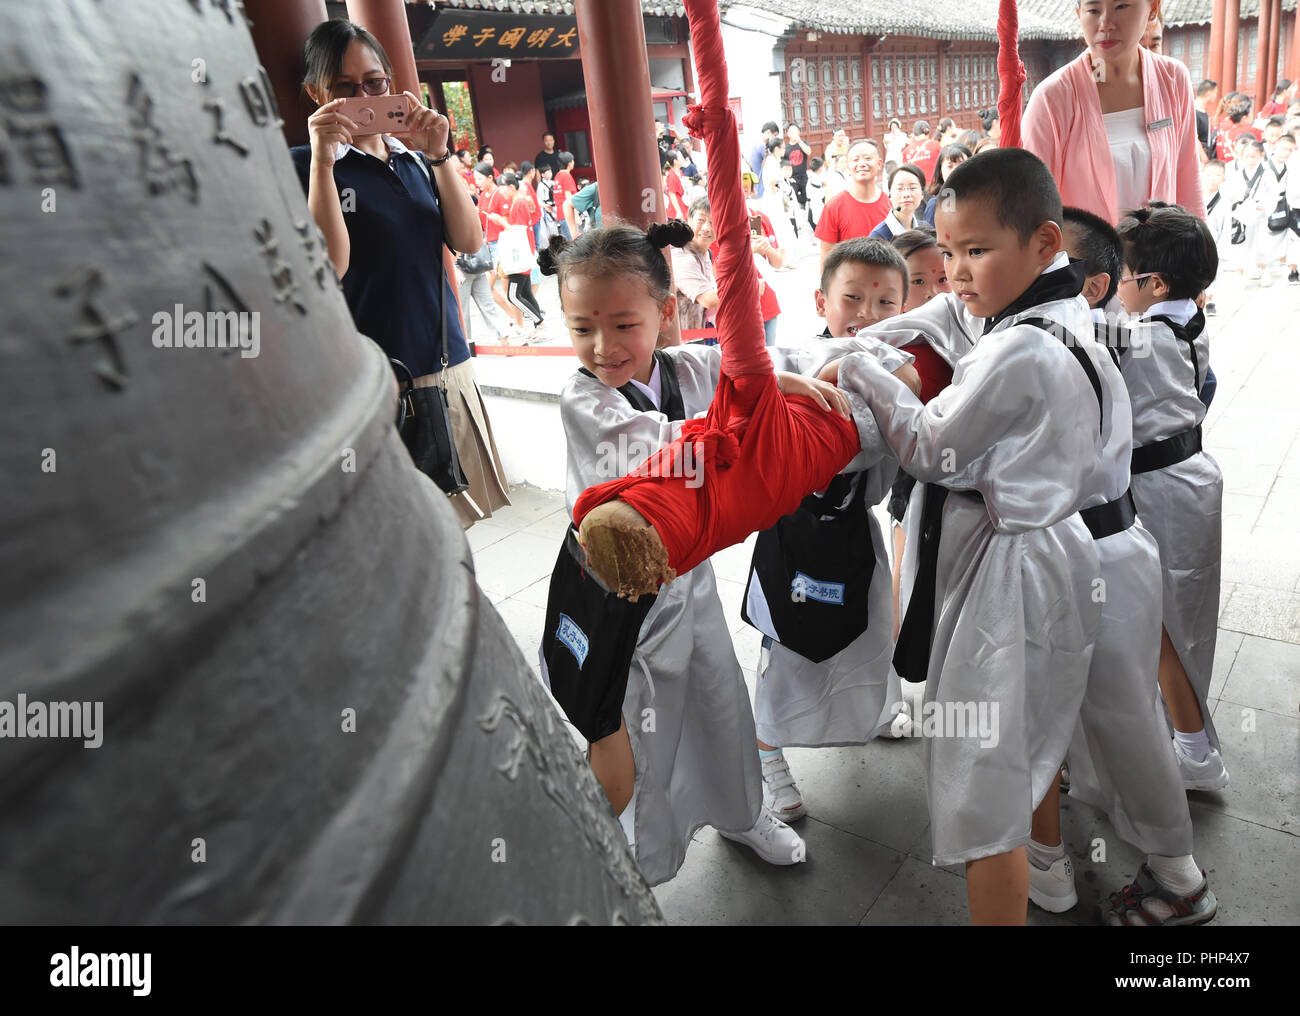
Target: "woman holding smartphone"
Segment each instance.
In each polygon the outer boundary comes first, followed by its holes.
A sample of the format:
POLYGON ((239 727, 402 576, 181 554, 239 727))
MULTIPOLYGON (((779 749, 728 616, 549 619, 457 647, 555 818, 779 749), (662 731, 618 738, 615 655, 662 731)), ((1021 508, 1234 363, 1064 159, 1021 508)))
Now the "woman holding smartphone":
POLYGON ((388 134, 355 134, 359 127, 342 109, 344 99, 391 95, 392 67, 381 45, 369 32, 348 20, 336 19, 319 24, 305 43, 305 91, 319 107, 308 120, 310 144, 290 149, 313 216, 323 235, 358 330, 412 370, 417 388, 446 383, 454 440, 470 487, 451 499, 465 529, 508 503, 508 487, 473 370, 453 287, 445 268, 444 246, 466 253, 476 252, 485 244, 478 214, 448 149, 449 125, 446 117, 426 107, 410 92, 405 143, 388 134))

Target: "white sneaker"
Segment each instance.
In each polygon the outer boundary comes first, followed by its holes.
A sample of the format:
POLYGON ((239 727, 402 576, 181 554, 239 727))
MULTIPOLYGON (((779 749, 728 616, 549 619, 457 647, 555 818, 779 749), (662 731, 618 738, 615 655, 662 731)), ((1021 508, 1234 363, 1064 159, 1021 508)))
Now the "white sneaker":
POLYGON ((770 809, 781 820, 788 823, 803 818, 807 813, 799 791, 789 770, 789 765, 783 754, 779 753, 761 760, 764 806, 770 809))
POLYGON ((1041 869, 1029 860, 1029 899, 1037 906, 1051 913, 1063 913, 1074 907, 1078 901, 1074 880, 1072 862, 1068 856, 1061 856, 1047 870, 1041 869))
POLYGON ((1261 269, 1259 277, 1259 287, 1266 287, 1271 286, 1273 279, 1271 268, 1265 267, 1261 269))
POLYGON ((747 832, 738 834, 719 831, 722 837, 750 847, 760 858, 774 865, 792 865, 806 860, 806 846, 801 837, 776 817, 765 805, 755 826, 747 832))
POLYGON ((1175 737, 1172 741, 1184 788, 1191 790, 1217 790, 1225 788, 1229 781, 1229 776, 1220 754, 1217 750, 1211 749, 1205 760, 1198 763, 1185 753, 1175 737))

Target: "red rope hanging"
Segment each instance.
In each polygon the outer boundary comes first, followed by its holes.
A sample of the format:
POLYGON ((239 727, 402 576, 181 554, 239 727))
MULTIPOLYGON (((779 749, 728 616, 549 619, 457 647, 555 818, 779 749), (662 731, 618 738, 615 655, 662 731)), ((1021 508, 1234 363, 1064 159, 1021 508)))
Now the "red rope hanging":
POLYGON ((1023 85, 1027 77, 1025 68, 1018 51, 1018 12, 1016 0, 1000 0, 997 26, 998 48, 998 70, 1000 85, 999 97, 997 102, 1001 136, 999 143, 1001 147, 1022 147, 1020 126, 1022 111, 1023 85))

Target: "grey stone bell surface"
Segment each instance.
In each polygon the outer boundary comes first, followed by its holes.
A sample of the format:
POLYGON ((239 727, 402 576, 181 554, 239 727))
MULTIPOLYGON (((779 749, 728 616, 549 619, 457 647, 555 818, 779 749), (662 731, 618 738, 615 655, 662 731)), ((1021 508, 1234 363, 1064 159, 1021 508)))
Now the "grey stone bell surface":
POLYGON ((475 581, 469 549, 446 497, 414 469, 394 429, 395 383, 385 355, 356 331, 290 162, 274 99, 238 5, 160 0, 5 4, 8 26, 0 57, 0 197, 5 225, 0 255, 0 411, 4 419, 0 513, 0 921, 7 923, 644 923, 661 919, 608 804, 552 705, 475 581))

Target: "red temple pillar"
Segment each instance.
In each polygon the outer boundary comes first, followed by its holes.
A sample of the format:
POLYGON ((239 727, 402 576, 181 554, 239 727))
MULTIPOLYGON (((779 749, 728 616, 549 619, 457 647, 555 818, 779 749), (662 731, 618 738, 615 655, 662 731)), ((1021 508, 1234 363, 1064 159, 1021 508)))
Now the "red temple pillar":
POLYGON ((393 66, 393 92, 410 91, 423 101, 404 0, 346 0, 350 19, 370 31, 384 48, 393 66))
POLYGON ((1282 22, 1281 0, 1271 0, 1271 23, 1272 27, 1269 35, 1265 100, 1266 102, 1276 85, 1278 78, 1278 62, 1282 22))
MULTIPOLYGON (((1223 82, 1225 25, 1227 0, 1213 0, 1211 20, 1207 77, 1220 85, 1219 92, 1220 96, 1226 93, 1227 89, 1223 82)), ((1210 109, 1211 117, 1214 111, 1210 109)))
POLYGON ((1269 37, 1272 26, 1273 0, 1261 0, 1258 17, 1258 37, 1256 59, 1256 69, 1254 93, 1255 97, 1254 108, 1258 111, 1268 100, 1269 93, 1268 80, 1269 76, 1268 67, 1269 37))
POLYGON ((1240 25, 1240 0, 1230 0, 1226 5, 1226 15, 1224 20, 1223 63, 1222 77, 1220 85, 1220 94, 1224 95, 1237 89, 1239 31, 1240 25))
POLYGON ((1292 15, 1292 28, 1290 38, 1286 77, 1293 82, 1300 80, 1300 9, 1292 15))
POLYGON ((655 221, 666 222, 658 149, 654 133, 651 91, 641 0, 578 0, 575 6, 591 127, 594 156, 599 183, 602 218, 615 217, 643 228, 655 221))
POLYGON ((284 121, 283 131, 287 144, 292 147, 306 143, 308 139, 306 122, 315 107, 301 89, 304 72, 303 47, 309 34, 321 22, 327 19, 325 0, 245 0, 244 7, 251 24, 250 30, 259 59, 273 88, 280 113, 284 121))

